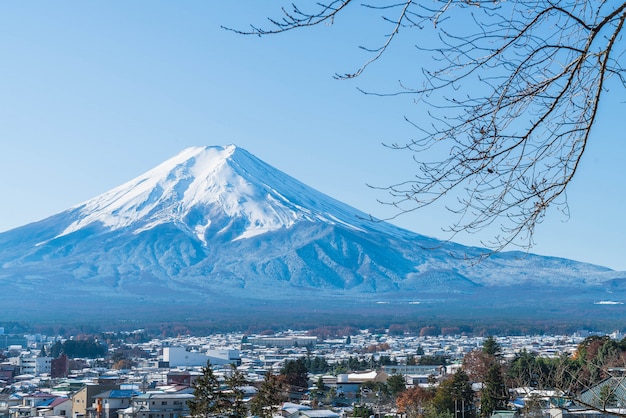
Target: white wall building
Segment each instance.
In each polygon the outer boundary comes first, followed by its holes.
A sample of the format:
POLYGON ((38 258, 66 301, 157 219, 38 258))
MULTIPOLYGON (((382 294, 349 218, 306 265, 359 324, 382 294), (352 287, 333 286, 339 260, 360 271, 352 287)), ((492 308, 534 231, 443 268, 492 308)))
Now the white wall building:
POLYGON ((19 364, 21 374, 30 374, 36 376, 43 374, 49 374, 51 371, 51 367, 52 357, 20 357, 19 364))
POLYGON ((317 337, 311 336, 297 336, 277 337, 273 337, 260 336, 256 337, 247 337, 247 343, 257 346, 274 347, 292 347, 297 346, 304 347, 312 345, 315 346, 317 343, 317 337))
POLYGON ((206 352, 187 351, 184 347, 163 347, 163 361, 169 363, 169 367, 184 367, 205 366, 209 359, 212 365, 222 365, 234 363, 238 365, 241 362, 239 350, 231 350, 227 349, 219 350, 209 350, 206 352))

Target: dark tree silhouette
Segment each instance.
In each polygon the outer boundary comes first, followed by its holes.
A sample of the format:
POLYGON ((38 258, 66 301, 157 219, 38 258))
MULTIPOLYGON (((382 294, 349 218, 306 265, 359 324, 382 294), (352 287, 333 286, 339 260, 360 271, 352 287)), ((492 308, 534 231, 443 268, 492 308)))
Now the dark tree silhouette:
POLYGON ((493 336, 488 336, 484 341, 482 345, 482 350, 485 354, 496 357, 500 355, 502 351, 501 347, 497 341, 493 336))
POLYGON ((494 362, 489 369, 487 373, 481 395, 480 403, 481 407, 481 416, 486 417, 490 417, 494 411, 506 409, 508 398, 508 392, 504 382, 503 374, 501 365, 497 362, 494 362))
POLYGON ((224 411, 225 398, 221 389, 221 385, 217 377, 214 373, 210 361, 207 361, 207 364, 202 369, 202 375, 197 378, 193 384, 194 394, 195 398, 187 402, 190 409, 190 416, 197 418, 207 418, 216 416, 224 411))
POLYGON ((284 383, 288 384, 295 389, 307 389, 309 386, 308 373, 304 358, 302 357, 295 360, 287 360, 279 372, 283 378, 284 383))
MULTIPOLYGON (((387 144, 392 148, 415 153, 416 172, 406 180, 384 187, 392 197, 385 203, 397 207, 396 216, 421 208, 455 193, 459 195, 457 203, 444 201, 459 218, 448 230, 452 235, 461 231, 473 233, 494 225, 500 228, 485 245, 497 251, 512 243, 529 248, 533 243, 533 233, 549 206, 555 206, 568 215, 566 188, 576 173, 598 115, 598 105, 608 90, 608 80, 614 76, 615 87, 623 88, 626 82, 623 66, 625 42, 621 35, 626 17, 626 2, 619 1, 553 0, 435 0, 428 2, 406 0, 398 2, 379 2, 360 5, 369 11, 380 14, 388 26, 380 45, 361 47, 372 54, 356 71, 335 76, 340 79, 353 79, 386 55, 400 36, 415 30, 416 49, 404 55, 407 68, 415 68, 418 78, 409 84, 401 81, 396 91, 367 93, 379 95, 411 95, 430 106, 428 117, 417 121, 404 117, 417 128, 418 137, 403 142, 387 144), (432 59, 423 59, 417 52, 429 54, 432 59), (435 36, 425 36, 432 30, 435 36)), ((250 30, 234 30, 242 34, 269 35, 322 24, 333 24, 354 11, 351 0, 331 0, 325 2, 301 1, 283 10, 279 18, 270 18, 267 27, 252 26, 250 30)))
POLYGON ((224 379, 224 386, 215 374, 209 360, 202 369, 202 375, 195 380, 193 386, 195 398, 187 402, 190 409, 190 415, 195 418, 224 417, 229 417, 238 418, 247 416, 247 408, 243 400, 244 394, 241 388, 247 384, 245 377, 242 373, 238 371, 234 365, 232 366, 229 375, 224 379))
POLYGON ((256 395, 252 399, 250 403, 250 412, 257 417, 266 418, 271 418, 278 409, 280 403, 287 400, 284 384, 279 378, 279 377, 269 372, 266 372, 264 381, 261 384, 256 395))

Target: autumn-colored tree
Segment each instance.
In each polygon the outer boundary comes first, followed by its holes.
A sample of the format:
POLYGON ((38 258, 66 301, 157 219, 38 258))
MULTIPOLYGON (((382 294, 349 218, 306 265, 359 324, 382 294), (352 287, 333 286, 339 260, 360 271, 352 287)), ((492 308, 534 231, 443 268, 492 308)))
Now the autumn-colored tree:
POLYGON ((134 363, 129 359, 120 359, 112 365, 112 369, 115 370, 120 370, 129 369, 133 367, 134 363))
POLYGON ((404 414, 408 418, 418 418, 423 416, 427 405, 432 399, 434 395, 434 391, 425 389, 419 386, 415 386, 400 393, 396 399, 396 403, 399 413, 404 414))
POLYGON ((465 355, 463 359, 462 366, 463 370, 465 371, 472 382, 483 382, 492 363, 494 363, 494 357, 486 353, 482 350, 473 350, 465 355))

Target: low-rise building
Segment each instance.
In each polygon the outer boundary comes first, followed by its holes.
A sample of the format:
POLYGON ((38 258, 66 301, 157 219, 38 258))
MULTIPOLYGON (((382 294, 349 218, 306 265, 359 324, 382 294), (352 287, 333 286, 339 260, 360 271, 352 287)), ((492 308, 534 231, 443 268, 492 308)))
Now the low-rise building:
POLYGON ((157 393, 148 393, 140 395, 134 398, 131 406, 125 409, 118 410, 118 418, 179 418, 189 414, 188 400, 194 399, 194 395, 190 394, 168 393, 159 392, 157 393))
POLYGON ((208 360, 213 365, 219 365, 234 364, 239 365, 241 361, 239 350, 231 350, 227 349, 221 350, 210 350, 203 352, 188 351, 183 347, 163 347, 163 360, 170 368, 181 367, 190 367, 205 366, 208 360))
POLYGON ((95 409, 89 411, 90 418, 117 418, 119 409, 125 409, 131 406, 133 399, 142 393, 133 389, 113 389, 94 395, 94 399, 95 409))
POLYGON ((46 357, 42 356, 38 357, 29 356, 25 357, 20 357, 20 372, 22 375, 27 374, 38 376, 42 374, 49 374, 51 371, 51 367, 52 357, 46 357))

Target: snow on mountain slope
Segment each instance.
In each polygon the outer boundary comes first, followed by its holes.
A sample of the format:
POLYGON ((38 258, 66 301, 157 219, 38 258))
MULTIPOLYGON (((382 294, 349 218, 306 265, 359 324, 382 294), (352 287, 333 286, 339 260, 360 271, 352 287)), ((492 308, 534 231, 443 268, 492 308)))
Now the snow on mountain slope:
POLYGON ((88 201, 46 219, 0 234, 0 305, 7 306, 20 300, 10 295, 18 291, 31 298, 49 299, 49 289, 59 289, 78 298, 92 297, 112 306, 137 298, 154 303, 186 303, 242 297, 259 300, 287 299, 295 291, 303 298, 388 298, 425 302, 463 298, 464 302, 488 306, 496 291, 515 304, 524 299, 541 297, 546 288, 558 294, 560 303, 568 298, 577 303, 606 299, 606 291, 614 298, 626 293, 624 274, 601 267, 568 260, 518 253, 499 253, 477 264, 475 258, 485 250, 436 240, 381 222, 371 222, 364 213, 314 190, 244 151, 232 145, 225 147, 196 147, 187 149, 151 170, 126 183, 88 201))
POLYGON ((353 228, 363 229, 362 220, 365 216, 334 200, 275 170, 236 146, 232 145, 225 147, 199 147, 189 148, 142 175, 78 206, 81 215, 58 236, 67 235, 96 222, 111 230, 131 228, 137 233, 161 224, 174 223, 192 228, 193 234, 205 243, 205 234, 212 224, 211 211, 214 216, 216 208, 233 221, 239 219, 245 220, 245 226, 234 239, 242 239, 282 228, 288 228, 300 220, 321 221, 332 223, 342 223, 353 228))

